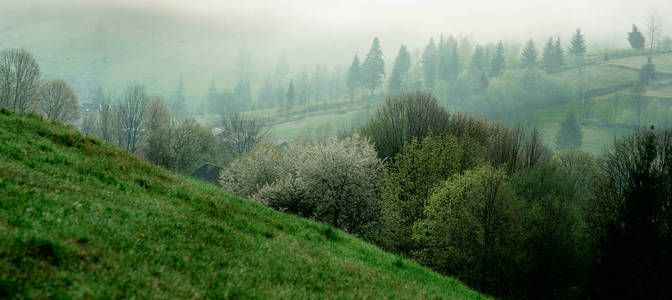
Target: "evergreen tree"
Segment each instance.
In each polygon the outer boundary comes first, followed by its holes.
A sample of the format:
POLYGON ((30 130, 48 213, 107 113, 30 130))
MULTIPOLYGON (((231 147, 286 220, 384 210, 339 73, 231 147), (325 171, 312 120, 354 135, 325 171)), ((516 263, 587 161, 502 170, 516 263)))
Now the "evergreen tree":
POLYGON ((278 62, 276 66, 275 74, 281 77, 286 77, 290 72, 290 67, 289 62, 286 56, 287 55, 283 55, 278 62))
POLYGON ((241 77, 238 82, 234 89, 234 105, 233 109, 238 112, 245 111, 249 110, 251 106, 251 89, 249 80, 247 78, 241 77))
POLYGON ((640 50, 644 48, 645 44, 645 39, 641 32, 638 30, 637 26, 633 24, 632 27, 632 31, 628 33, 628 41, 633 49, 635 49, 640 50))
POLYGON ((258 98, 257 102, 261 107, 259 108, 269 108, 273 106, 276 101, 275 100, 274 87, 273 89, 274 83, 273 77, 269 72, 264 78, 259 90, 258 94, 258 98))
POLYGON ((307 68, 304 67, 303 72, 298 76, 298 81, 295 85, 295 102, 300 105, 305 105, 312 96, 311 82, 309 78, 309 74, 307 68))
MULTIPOLYGON (((458 48, 457 42, 450 36, 447 43, 447 50, 449 54, 449 58, 447 68, 447 80, 450 82, 454 82, 457 78, 461 72, 460 53, 462 53, 458 48)), ((467 42, 466 39, 462 41, 463 43, 467 42)), ((465 60, 466 58, 469 56, 465 56, 465 60)))
POLYGON ((380 85, 385 75, 385 69, 382 50, 380 50, 379 40, 376 36, 373 41, 371 48, 364 61, 362 65, 362 77, 363 85, 370 90, 372 95, 374 90, 380 85))
POLYGON ((555 142, 557 150, 562 150, 576 147, 580 147, 582 143, 582 134, 581 130, 576 114, 571 110, 567 112, 567 113, 563 121, 560 125, 560 127, 555 139, 555 142))
POLYGON ((171 98, 171 105, 170 110, 176 115, 183 115, 187 114, 187 110, 185 105, 186 99, 184 93, 183 78, 181 75, 179 78, 177 87, 175 92, 171 98))
POLYGON ((401 45, 397 56, 395 60, 394 64, 390 78, 388 88, 390 93, 395 93, 403 90, 405 86, 404 83, 406 79, 411 63, 411 59, 410 54, 407 50, 406 46, 401 45))
POLYGON ((247 74, 252 71, 253 67, 251 56, 246 47, 244 45, 243 47, 240 51, 236 60, 236 67, 238 71, 244 74, 247 74))
POLYGON ((446 40, 444 40, 443 35, 441 35, 438 46, 437 53, 437 75, 439 80, 446 82, 450 80, 449 72, 450 66, 451 55, 450 51, 449 46, 446 40))
POLYGON ((285 107, 284 107, 286 111, 290 111, 293 108, 295 100, 295 90, 293 81, 294 80, 290 81, 289 86, 286 93, 285 100, 285 107))
POLYGON ((502 42, 500 41, 497 45, 496 50, 494 56, 491 61, 490 66, 490 74, 489 72, 490 77, 495 77, 501 75, 505 64, 504 47, 502 42))
POLYGON ((585 56, 586 52, 586 45, 584 37, 582 33, 581 32, 580 28, 577 28, 577 29, 571 40, 571 45, 568 51, 568 53, 578 59, 582 59, 585 56))
POLYGON ((426 87, 433 90, 436 78, 437 70, 438 57, 437 50, 433 38, 430 39, 422 55, 422 66, 424 82, 426 87))
POLYGON ((484 70, 485 70, 485 55, 483 47, 479 45, 476 45, 470 62, 469 71, 471 73, 478 74, 480 77, 480 73, 484 70))
POLYGON ((208 100, 209 101, 213 101, 215 100, 217 95, 217 91, 214 79, 212 77, 207 96, 208 100))
POLYGON ((656 75, 656 73, 655 66, 653 65, 651 57, 648 57, 647 62, 640 70, 640 80, 643 85, 648 85, 651 80, 655 79, 656 75))
POLYGON ((529 40, 521 55, 521 62, 528 70, 534 68, 537 62, 537 51, 534 44, 533 40, 529 40))
POLYGON ((346 81, 346 86, 348 93, 353 100, 355 95, 360 88, 361 78, 361 68, 358 56, 356 54, 353 59, 352 63, 348 71, 346 81))
POLYGON ((553 37, 549 38, 544 47, 542 55, 542 66, 545 71, 550 74, 556 71, 555 59, 554 54, 555 56, 555 51, 554 42, 553 37))
POLYGON ((560 40, 559 36, 555 41, 553 49, 553 60, 556 67, 557 68, 563 67, 565 63, 564 56, 564 51, 561 46, 560 40))

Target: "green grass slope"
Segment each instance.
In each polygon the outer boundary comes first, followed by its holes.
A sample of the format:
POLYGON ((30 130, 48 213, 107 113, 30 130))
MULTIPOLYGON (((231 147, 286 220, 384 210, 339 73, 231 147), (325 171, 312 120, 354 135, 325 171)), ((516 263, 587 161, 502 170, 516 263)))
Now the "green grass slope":
POLYGON ((39 117, 0 110, 0 298, 194 298, 452 298, 485 298, 455 280, 438 274, 409 261, 387 253, 350 235, 325 225, 278 212, 234 196, 218 188, 151 165, 99 140, 83 136, 74 130, 39 117))

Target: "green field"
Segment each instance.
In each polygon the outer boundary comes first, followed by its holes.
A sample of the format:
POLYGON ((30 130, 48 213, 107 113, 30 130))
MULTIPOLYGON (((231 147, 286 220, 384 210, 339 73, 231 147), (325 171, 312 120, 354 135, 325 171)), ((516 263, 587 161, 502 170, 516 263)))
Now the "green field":
POLYGON ((278 298, 295 299, 318 298, 420 298, 475 299, 484 297, 453 279, 439 275, 408 260, 387 253, 348 234, 325 225, 276 211, 236 197, 212 185, 181 176, 138 159, 115 147, 93 138, 83 136, 71 128, 31 115, 18 114, 2 109, 0 113, 0 298, 44 299, 49 298, 166 298, 175 299, 198 298, 220 299, 229 298, 278 298))
MULTIPOLYGON (((672 73, 672 53, 665 53, 667 54, 652 55, 652 61, 655 66, 658 72, 668 73, 672 73)), ((636 56, 624 58, 617 59, 610 61, 611 64, 640 69, 647 61, 647 57, 645 52, 642 56, 636 56)))

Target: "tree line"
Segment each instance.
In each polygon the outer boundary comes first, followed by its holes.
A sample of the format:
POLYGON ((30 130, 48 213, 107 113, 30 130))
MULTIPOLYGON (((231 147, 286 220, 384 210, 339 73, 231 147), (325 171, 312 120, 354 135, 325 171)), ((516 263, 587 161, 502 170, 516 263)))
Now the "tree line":
POLYGON ((672 218, 669 210, 672 188, 671 169, 672 130, 642 129, 617 140, 599 159, 577 149, 568 149, 554 154, 541 143, 541 135, 535 128, 511 127, 458 113, 450 113, 440 106, 436 97, 423 91, 390 96, 369 122, 357 131, 322 142, 295 143, 286 148, 260 143, 221 172, 220 182, 225 189, 272 208, 320 221, 353 233, 385 249, 411 258, 441 273, 458 278, 482 292, 506 299, 624 298, 665 298, 667 293, 666 279, 670 274, 672 235, 668 229, 672 218))

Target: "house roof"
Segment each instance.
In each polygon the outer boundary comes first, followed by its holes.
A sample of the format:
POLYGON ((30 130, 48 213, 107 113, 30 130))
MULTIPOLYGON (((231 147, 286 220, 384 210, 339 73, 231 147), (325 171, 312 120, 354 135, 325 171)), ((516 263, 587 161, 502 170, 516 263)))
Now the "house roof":
POLYGON ((205 163, 191 174, 192 177, 205 181, 210 182, 218 186, 219 186, 219 174, 222 168, 213 164, 209 163, 205 163))

